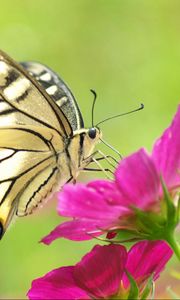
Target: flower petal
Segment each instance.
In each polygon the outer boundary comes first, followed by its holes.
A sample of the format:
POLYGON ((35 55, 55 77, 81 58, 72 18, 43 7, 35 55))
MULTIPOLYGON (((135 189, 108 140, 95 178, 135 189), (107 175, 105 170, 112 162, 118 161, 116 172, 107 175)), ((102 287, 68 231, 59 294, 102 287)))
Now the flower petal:
MULTIPOLYGON (((166 264, 171 257, 173 253, 171 249, 168 245, 168 244, 163 241, 142 241, 132 246, 128 253, 128 257, 126 267, 127 271, 133 276, 135 280, 141 279, 149 277, 153 274, 153 279, 155 280, 159 277, 160 273, 164 268, 166 264)), ((123 283, 126 288, 129 284, 129 282, 127 277, 124 273, 123 279, 123 283)))
POLYGON ((108 245, 102 246, 96 245, 89 253, 85 255, 79 263, 75 266, 74 271, 74 278, 78 286, 87 291, 88 295, 92 295, 92 298, 106 298, 114 294, 118 291, 120 284, 121 279, 123 274, 126 262, 127 254, 126 250, 124 246, 116 245, 108 245))
POLYGON ((97 220, 96 222, 93 220, 82 219, 80 220, 76 220, 65 222, 59 225, 51 232, 40 241, 48 245, 56 239, 59 238, 66 238, 70 240, 79 241, 92 239, 94 237, 102 234, 102 230, 97 229, 102 227, 98 227, 103 224, 101 222, 99 226, 97 220))
POLYGON ((115 174, 116 178, 116 182, 119 189, 120 195, 119 202, 124 204, 126 206, 134 205, 141 209, 145 209, 156 202, 158 199, 158 194, 160 183, 159 177, 154 164, 152 160, 143 148, 139 150, 130 156, 122 160, 117 169, 115 174))
POLYGON ((73 278, 73 273, 74 267, 63 267, 54 270, 48 273, 44 276, 40 278, 36 279, 32 282, 32 286, 30 290, 28 291, 27 296, 31 299, 77 299, 75 300, 84 298, 86 299, 88 298, 87 293, 77 286, 73 278))
POLYGON ((51 233, 42 239, 42 242, 49 244, 55 239, 62 237, 78 241, 87 240, 104 233, 108 229, 114 229, 119 223, 119 217, 129 212, 129 209, 125 207, 117 204, 119 195, 117 188, 115 184, 107 181, 98 180, 100 181, 95 181, 86 185, 80 184, 73 185, 69 185, 65 186, 63 190, 59 195, 58 211, 63 216, 75 218, 75 220, 63 223, 55 228, 51 233))
POLYGON ((180 105, 178 109, 178 110, 170 127, 166 129, 162 136, 157 140, 153 148, 152 155, 152 157, 158 170, 160 171, 166 184, 169 188, 172 188, 173 186, 180 185, 180 105))
POLYGON ((86 185, 82 184, 70 185, 70 184, 65 186, 62 192, 59 193, 58 211, 62 216, 80 218, 98 219, 107 220, 111 220, 119 216, 124 213, 127 209, 117 204, 119 195, 116 185, 112 182, 98 180, 93 182, 86 185))

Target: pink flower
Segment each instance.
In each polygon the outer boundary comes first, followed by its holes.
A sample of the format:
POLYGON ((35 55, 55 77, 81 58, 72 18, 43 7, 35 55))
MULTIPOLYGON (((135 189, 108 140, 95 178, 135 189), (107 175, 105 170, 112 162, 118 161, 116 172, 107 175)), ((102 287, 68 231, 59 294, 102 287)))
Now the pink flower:
POLYGON ((48 273, 44 276, 33 281, 32 286, 27 295, 31 299, 100 299, 118 297, 129 294, 130 288, 130 282, 126 274, 127 270, 136 282, 138 289, 138 296, 140 296, 147 283, 150 276, 153 276, 153 280, 156 280, 172 255, 172 251, 166 243, 161 241, 155 242, 140 242, 136 244, 127 252, 125 246, 117 245, 95 246, 91 251, 83 257, 81 261, 74 266, 64 267, 56 269, 48 273))
MULTIPOLYGON (((180 185, 180 106, 170 127, 166 129, 162 136, 155 142, 151 156, 143 148, 124 159, 120 163, 115 173, 115 177, 114 181, 102 180, 93 181, 87 184, 66 185, 63 190, 59 195, 58 211, 61 216, 70 217, 74 220, 65 222, 56 227, 49 235, 42 239, 44 243, 49 244, 55 239, 61 237, 67 238, 73 240, 87 240, 105 233, 124 229, 134 231, 139 234, 144 226, 142 223, 143 214, 139 215, 137 210, 144 212, 149 219, 144 232, 147 235, 152 230, 157 233, 158 227, 161 230, 155 238, 149 237, 152 239, 165 239, 161 234, 163 231, 162 226, 174 228, 177 225, 175 221, 176 217, 171 214, 167 217, 162 210, 162 203, 165 198, 162 186, 162 179, 165 184, 172 198, 176 190, 180 185), (166 222, 172 222, 169 226, 166 222), (160 216, 159 220, 157 216, 160 216), (154 215, 149 214, 154 213, 154 215)), ((144 235, 138 238, 144 239, 144 235)))

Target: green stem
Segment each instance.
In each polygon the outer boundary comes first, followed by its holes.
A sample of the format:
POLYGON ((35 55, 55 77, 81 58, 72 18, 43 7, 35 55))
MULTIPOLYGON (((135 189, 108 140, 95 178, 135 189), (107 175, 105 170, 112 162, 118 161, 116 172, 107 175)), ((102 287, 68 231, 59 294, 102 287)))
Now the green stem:
POLYGON ((166 240, 170 246, 173 250, 178 259, 180 260, 180 245, 174 237, 174 236, 173 234, 169 234, 167 238, 166 239, 166 240))

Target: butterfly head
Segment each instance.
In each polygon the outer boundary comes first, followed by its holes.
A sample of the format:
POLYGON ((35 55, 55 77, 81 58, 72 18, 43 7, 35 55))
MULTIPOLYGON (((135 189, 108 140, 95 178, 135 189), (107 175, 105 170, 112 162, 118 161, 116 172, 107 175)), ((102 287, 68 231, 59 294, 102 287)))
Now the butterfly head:
POLYGON ((102 133, 99 128, 95 127, 88 128, 84 136, 84 141, 83 145, 84 145, 83 150, 84 154, 83 152, 84 159, 85 158, 91 155, 93 152, 96 145, 97 144, 99 143, 101 138, 102 138, 102 133))
POLYGON ((100 137, 101 139, 102 134, 99 128, 95 127, 91 127, 93 128, 89 128, 87 132, 88 136, 91 141, 97 141, 95 140, 99 141, 100 137))
POLYGON ((77 145, 78 146, 79 144, 79 153, 81 153, 80 158, 81 162, 82 161, 90 156, 93 152, 96 145, 97 144, 99 143, 102 136, 102 134, 101 130, 97 127, 92 127, 86 129, 84 128, 75 132, 74 131, 74 136, 72 140, 72 142, 73 146, 77 145))

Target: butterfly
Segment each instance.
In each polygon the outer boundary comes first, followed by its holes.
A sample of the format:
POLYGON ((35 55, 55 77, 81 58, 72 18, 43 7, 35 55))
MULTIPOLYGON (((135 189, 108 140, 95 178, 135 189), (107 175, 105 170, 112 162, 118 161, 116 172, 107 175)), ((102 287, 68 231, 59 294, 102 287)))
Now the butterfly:
POLYGON ((85 128, 82 116, 76 101, 73 95, 68 87, 59 76, 46 66, 36 62, 28 62, 18 63, 13 60, 4 52, 0 51, 0 237, 2 237, 14 216, 25 216, 32 213, 42 200, 46 198, 55 191, 60 189, 65 183, 76 179, 81 169, 85 168, 92 160, 95 154, 94 149, 95 145, 99 142, 102 134, 99 127, 85 128))

